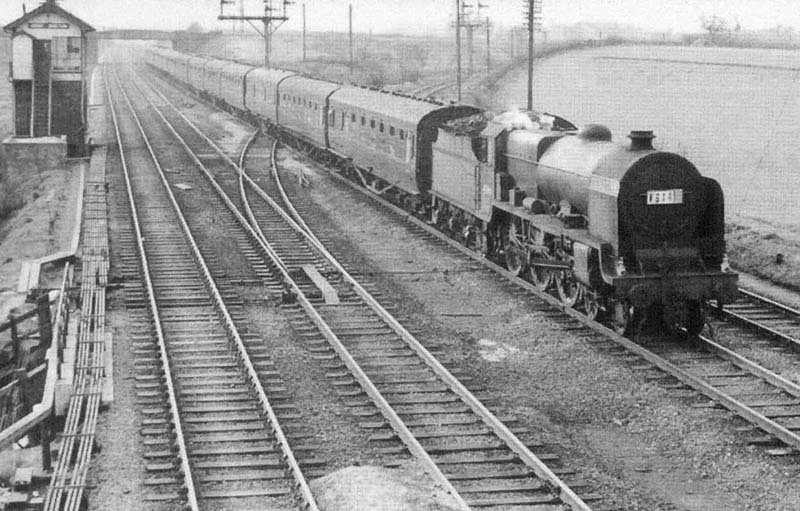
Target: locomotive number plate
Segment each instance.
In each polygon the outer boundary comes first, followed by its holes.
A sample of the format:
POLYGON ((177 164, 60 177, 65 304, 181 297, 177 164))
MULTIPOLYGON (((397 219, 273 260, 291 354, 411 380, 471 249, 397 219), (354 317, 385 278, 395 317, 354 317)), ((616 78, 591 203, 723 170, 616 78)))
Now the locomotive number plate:
POLYGON ((646 205, 658 205, 681 204, 683 203, 683 189, 672 189, 670 190, 651 190, 646 192, 646 205))

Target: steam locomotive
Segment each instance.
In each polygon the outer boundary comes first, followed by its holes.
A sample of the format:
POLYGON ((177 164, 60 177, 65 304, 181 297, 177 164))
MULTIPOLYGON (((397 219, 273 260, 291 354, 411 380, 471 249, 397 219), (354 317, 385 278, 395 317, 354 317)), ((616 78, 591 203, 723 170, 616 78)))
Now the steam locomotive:
POLYGON ((385 91, 329 82, 278 69, 256 68, 226 61, 195 57, 155 47, 147 51, 148 64, 225 108, 269 129, 297 148, 325 160, 356 181, 436 224, 438 228, 484 255, 503 260, 509 272, 524 276, 541 290, 554 290, 566 307, 581 307, 592 320, 603 313, 620 333, 632 334, 647 317, 696 335, 704 326, 706 301, 713 299, 719 305, 735 300, 738 276, 727 268, 725 257, 723 193, 717 181, 702 176, 691 162, 676 154, 653 149, 651 131, 631 131, 629 144, 615 143, 609 130, 598 124, 579 129, 559 116, 533 112, 515 112, 493 116, 472 106, 447 104, 385 91))

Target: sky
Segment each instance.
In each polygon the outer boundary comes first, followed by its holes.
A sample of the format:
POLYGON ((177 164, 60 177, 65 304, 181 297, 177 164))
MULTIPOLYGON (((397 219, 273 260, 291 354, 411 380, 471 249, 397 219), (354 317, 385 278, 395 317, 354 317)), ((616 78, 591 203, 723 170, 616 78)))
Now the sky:
MULTIPOLYGON (((582 22, 613 22, 637 25, 655 31, 696 32, 700 30, 699 21, 700 16, 715 14, 725 17, 733 25, 738 20, 743 29, 769 28, 780 24, 800 29, 800 0, 542 0, 544 26, 582 22)), ((416 34, 446 30, 453 17, 456 0, 294 0, 288 11, 290 20, 284 25, 284 29, 301 29, 301 5, 306 4, 308 30, 347 30, 347 4, 353 3, 355 31, 396 32, 416 34)), ((111 27, 129 28, 182 29, 195 21, 206 29, 224 29, 232 27, 231 22, 218 22, 219 0, 59 0, 60 5, 99 29, 111 27)), ((479 0, 489 6, 485 10, 494 22, 506 26, 522 23, 523 0, 479 0)), ((5 24, 19 17, 24 2, 29 10, 39 5, 40 0, 0 0, 0 23, 5 24)), ((253 8, 263 5, 262 0, 233 0, 249 2, 253 8)), ((478 0, 465 0, 472 4, 478 0)))

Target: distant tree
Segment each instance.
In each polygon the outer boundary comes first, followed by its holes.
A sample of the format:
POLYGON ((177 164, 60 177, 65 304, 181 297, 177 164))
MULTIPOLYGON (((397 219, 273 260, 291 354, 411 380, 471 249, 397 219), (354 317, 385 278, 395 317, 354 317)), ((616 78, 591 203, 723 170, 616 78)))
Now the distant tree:
POLYGON ((197 21, 193 22, 187 27, 186 31, 192 33, 200 33, 205 32, 203 28, 197 21))
POLYGON ((725 37, 730 31, 727 21, 723 18, 717 15, 713 15, 709 16, 702 16, 700 20, 702 28, 708 33, 711 42, 716 43, 725 37))

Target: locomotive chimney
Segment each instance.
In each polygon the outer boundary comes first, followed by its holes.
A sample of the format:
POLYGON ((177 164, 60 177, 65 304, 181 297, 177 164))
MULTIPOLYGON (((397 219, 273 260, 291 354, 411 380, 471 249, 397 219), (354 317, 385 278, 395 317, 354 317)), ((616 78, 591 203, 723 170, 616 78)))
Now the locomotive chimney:
POLYGON ((655 138, 652 131, 648 130, 632 130, 628 136, 631 140, 630 151, 653 150, 652 139, 655 138))

